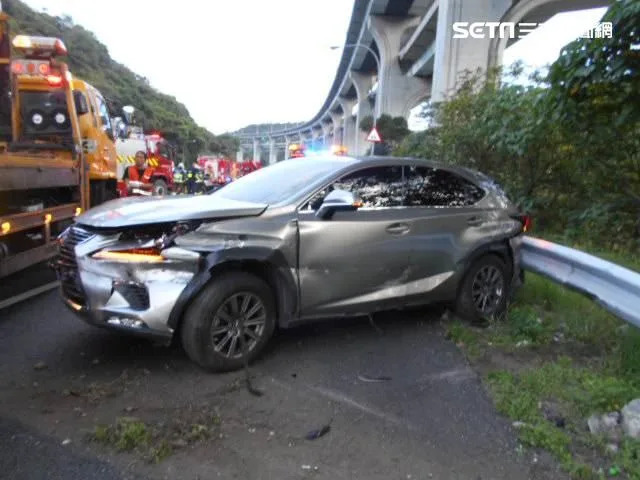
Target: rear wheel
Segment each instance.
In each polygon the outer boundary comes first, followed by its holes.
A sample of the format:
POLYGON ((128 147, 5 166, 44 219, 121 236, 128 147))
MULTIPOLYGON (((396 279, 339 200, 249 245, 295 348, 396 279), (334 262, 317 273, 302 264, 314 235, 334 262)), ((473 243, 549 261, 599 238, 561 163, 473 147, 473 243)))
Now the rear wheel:
POLYGON ((268 285, 256 276, 241 272, 234 272, 222 275, 207 285, 190 306, 185 315, 181 331, 182 344, 188 356, 203 368, 213 371, 226 371, 238 369, 258 356, 272 335, 276 325, 276 313, 273 295, 268 285))
POLYGON ((155 179, 153 183, 153 187, 152 190, 153 195, 158 195, 163 196, 168 194, 168 187, 166 181, 162 179, 155 179))
POLYGON ((500 318, 504 314, 507 304, 509 285, 507 274, 508 270, 503 261, 494 255, 487 255, 475 261, 468 270, 459 289, 456 304, 456 312, 462 317, 473 322, 479 322, 491 318, 500 318))

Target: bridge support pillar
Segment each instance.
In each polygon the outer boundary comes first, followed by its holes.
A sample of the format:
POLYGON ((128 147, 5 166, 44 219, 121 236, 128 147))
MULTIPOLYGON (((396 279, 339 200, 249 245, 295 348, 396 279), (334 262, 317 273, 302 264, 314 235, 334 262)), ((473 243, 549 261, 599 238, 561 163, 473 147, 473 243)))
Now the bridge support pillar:
POLYGON ((378 74, 378 89, 376 97, 376 111, 378 115, 387 114, 393 117, 400 116, 407 118, 410 110, 422 100, 430 95, 431 86, 430 82, 418 77, 407 75, 401 69, 398 61, 398 57, 404 32, 408 29, 417 26, 420 21, 420 17, 413 17, 406 19, 400 19, 382 16, 371 16, 368 21, 368 28, 374 38, 380 54, 380 66, 381 70, 378 74))
POLYGON ((277 161, 277 151, 275 138, 271 137, 269 139, 269 157, 268 161, 269 165, 275 164, 277 161))
POLYGON ((363 132, 360 127, 361 121, 366 117, 374 114, 370 101, 368 97, 368 93, 372 85, 372 75, 351 71, 350 76, 357 93, 357 101, 358 109, 355 122, 354 135, 354 141, 353 156, 365 155, 370 150, 371 144, 366 141, 367 136, 367 132, 363 132))
POLYGON ((238 162, 242 162, 244 159, 244 152, 243 147, 244 146, 240 145, 238 150, 236 154, 236 161, 238 162))
POLYGON ((332 129, 333 132, 331 145, 335 144, 336 145, 342 145, 343 143, 341 134, 342 130, 342 116, 335 112, 330 112, 329 115, 331 119, 332 129))
POLYGON ((326 123, 322 123, 323 141, 323 146, 326 148, 330 147, 333 144, 332 123, 330 122, 326 123))
POLYGON ((292 138, 288 136, 285 136, 284 141, 285 139, 285 143, 284 160, 290 159, 289 158, 289 147, 292 142, 292 138))
POLYGON ((352 99, 341 97, 338 100, 343 111, 341 143, 347 148, 349 155, 355 155, 355 142, 356 126, 355 121, 352 115, 352 110, 358 99, 352 99))
POLYGON ((254 138, 253 141, 253 161, 256 162, 261 162, 261 150, 260 139, 258 138, 254 138))
POLYGON ((466 71, 475 72, 479 70, 484 74, 489 64, 492 40, 488 34, 485 38, 474 38, 470 36, 464 39, 453 39, 451 27, 454 22, 474 22, 480 19, 484 21, 500 21, 504 15, 514 2, 510 0, 478 0, 471 2, 463 0, 449 0, 439 4, 435 45, 433 85, 431 97, 434 102, 442 101, 455 92, 460 74, 466 71))

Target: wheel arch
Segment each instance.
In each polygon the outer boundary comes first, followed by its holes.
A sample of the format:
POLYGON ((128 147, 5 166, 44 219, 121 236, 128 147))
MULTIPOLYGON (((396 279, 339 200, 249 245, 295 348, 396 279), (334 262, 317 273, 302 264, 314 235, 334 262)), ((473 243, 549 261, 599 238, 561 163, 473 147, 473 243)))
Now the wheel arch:
POLYGON ((297 317, 298 305, 298 295, 297 282, 289 266, 281 253, 269 249, 256 247, 243 248, 231 249, 210 253, 203 260, 203 266, 198 274, 196 274, 183 291, 176 302, 169 316, 168 326, 174 329, 174 335, 180 327, 184 314, 191 303, 204 287, 225 273, 238 271, 250 273, 263 280, 270 288, 274 296, 276 306, 277 326, 286 327, 297 317))
POLYGON ((514 265, 514 253, 507 237, 503 239, 496 240, 478 247, 465 257, 462 262, 461 275, 461 280, 466 275, 470 267, 479 259, 487 255, 495 255, 502 261, 508 269, 509 276, 512 273, 514 265))

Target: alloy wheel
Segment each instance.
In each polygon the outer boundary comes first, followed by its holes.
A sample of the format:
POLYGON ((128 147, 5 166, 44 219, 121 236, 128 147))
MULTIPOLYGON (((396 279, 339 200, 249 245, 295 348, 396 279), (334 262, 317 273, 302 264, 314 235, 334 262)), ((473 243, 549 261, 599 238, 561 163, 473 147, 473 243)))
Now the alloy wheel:
POLYGON ((214 350, 218 353, 228 358, 239 358, 254 349, 264 333, 266 324, 266 307, 258 295, 248 292, 241 292, 232 295, 225 300, 215 313, 210 332, 212 338, 214 350))
POLYGON ((486 265, 478 270, 473 280, 471 289, 473 302, 477 311, 484 315, 492 315, 497 309, 504 295, 504 282, 503 273, 496 267, 492 265, 486 265))

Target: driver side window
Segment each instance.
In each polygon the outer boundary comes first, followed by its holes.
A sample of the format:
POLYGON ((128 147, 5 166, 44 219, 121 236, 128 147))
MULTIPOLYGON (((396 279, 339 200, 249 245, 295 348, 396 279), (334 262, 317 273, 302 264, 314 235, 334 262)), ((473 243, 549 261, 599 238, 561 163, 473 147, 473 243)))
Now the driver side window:
POLYGON ((384 166, 380 167, 371 167, 348 174, 317 192, 304 206, 301 210, 308 211, 315 211, 319 208, 327 194, 336 189, 346 190, 353 193, 363 201, 363 208, 380 208, 402 206, 405 192, 402 174, 402 166, 384 166))

